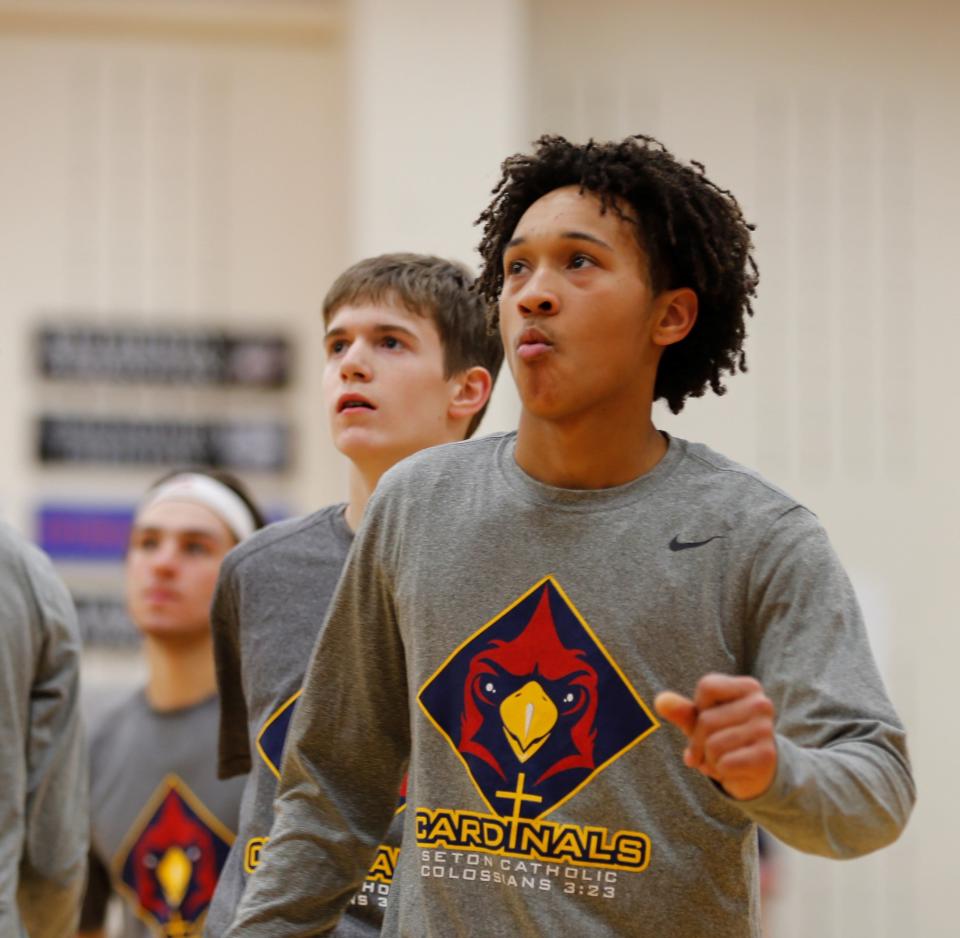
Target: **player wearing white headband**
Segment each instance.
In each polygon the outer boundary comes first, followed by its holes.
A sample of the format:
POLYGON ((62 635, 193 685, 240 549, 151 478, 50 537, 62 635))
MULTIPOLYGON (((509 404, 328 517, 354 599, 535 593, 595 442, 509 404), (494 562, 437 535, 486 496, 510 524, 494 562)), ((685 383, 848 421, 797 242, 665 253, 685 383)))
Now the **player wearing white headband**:
POLYGON ((137 938, 158 933, 199 937, 214 886, 236 830, 242 784, 216 780, 218 710, 209 609, 221 562, 228 551, 264 524, 261 514, 236 478, 216 470, 177 471, 162 478, 145 494, 133 522, 125 572, 128 612, 142 635, 148 673, 147 685, 104 716, 91 736, 91 855, 89 880, 81 925, 81 936, 103 935, 107 900, 114 890, 123 898, 123 938, 137 938))
POLYGON ((229 478, 222 472, 219 477, 202 472, 179 472, 159 483, 146 494, 137 515, 160 502, 167 501, 189 502, 204 506, 215 514, 227 527, 237 543, 247 538, 262 524, 257 511, 246 494, 241 494, 242 490, 233 487, 225 480, 229 478))

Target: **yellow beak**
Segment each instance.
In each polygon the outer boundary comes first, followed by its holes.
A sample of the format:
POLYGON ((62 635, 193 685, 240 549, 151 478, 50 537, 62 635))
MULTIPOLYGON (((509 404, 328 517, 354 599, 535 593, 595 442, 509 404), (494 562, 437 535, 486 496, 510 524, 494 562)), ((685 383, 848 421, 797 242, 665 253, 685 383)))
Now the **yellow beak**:
POLYGON ((192 863, 183 849, 178 846, 171 846, 166 851, 157 866, 156 871, 158 880, 162 888, 168 906, 174 909, 179 908, 182 903, 189 885, 192 872, 192 863))
POLYGON ((525 762, 537 752, 546 741, 557 721, 558 711, 555 705, 536 681, 529 681, 526 685, 504 700, 500 707, 500 714, 508 742, 520 762, 525 762))

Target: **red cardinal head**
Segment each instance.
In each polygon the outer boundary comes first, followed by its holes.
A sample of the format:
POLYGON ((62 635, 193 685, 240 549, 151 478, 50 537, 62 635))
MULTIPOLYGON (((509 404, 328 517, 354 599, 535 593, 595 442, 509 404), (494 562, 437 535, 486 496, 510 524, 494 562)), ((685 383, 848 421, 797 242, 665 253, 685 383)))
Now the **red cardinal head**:
POLYGON ((550 607, 548 589, 544 589, 535 611, 526 628, 513 641, 494 640, 471 659, 465 687, 459 746, 460 752, 478 757, 506 780, 503 762, 512 756, 519 766, 540 755, 530 767, 539 772, 535 785, 558 773, 573 768, 594 769, 595 720, 597 709, 597 674, 583 651, 564 647, 558 635, 550 607))
POLYGON ((212 898, 218 875, 215 847, 211 833, 187 811, 175 789, 167 793, 158 815, 135 844, 130 857, 133 882, 127 882, 135 891, 144 909, 162 923, 167 921, 174 912, 190 922, 202 913, 212 898))

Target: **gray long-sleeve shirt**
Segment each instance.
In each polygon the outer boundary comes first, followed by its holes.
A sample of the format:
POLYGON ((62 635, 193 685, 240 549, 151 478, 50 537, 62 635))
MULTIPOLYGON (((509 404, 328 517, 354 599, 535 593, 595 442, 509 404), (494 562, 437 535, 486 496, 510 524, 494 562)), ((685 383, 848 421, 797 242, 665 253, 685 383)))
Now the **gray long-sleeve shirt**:
POLYGON ((758 935, 755 823, 805 851, 846 858, 879 848, 898 837, 915 798, 902 729, 875 668, 853 590, 814 515, 758 476, 701 446, 672 439, 666 456, 651 472, 620 488, 575 492, 542 485, 523 473, 514 460, 515 435, 507 434, 428 451, 390 470, 371 502, 311 663, 289 735, 271 839, 230 936, 317 935, 333 925, 390 818, 391 794, 409 758, 410 783, 404 839, 383 931, 388 936, 672 935, 735 938, 758 935), (682 762, 683 738, 652 715, 651 700, 664 688, 688 693, 708 671, 755 675, 777 707, 778 773, 768 792, 753 801, 738 802, 682 762))
MULTIPOLYGON (((247 774, 235 840, 220 876, 205 924, 205 938, 219 938, 229 926, 244 890, 256 868, 256 851, 270 832, 273 819, 273 805, 287 722, 295 706, 307 663, 354 537, 344 517, 344 504, 324 508, 304 518, 291 519, 268 526, 232 550, 222 565, 212 611, 212 619, 221 706, 219 745, 219 774, 224 778, 247 774)), ((389 877, 401 830, 397 820, 375 866, 339 924, 335 938, 369 938, 379 934, 389 889, 389 877)))
POLYGON ((121 897, 121 923, 114 938, 199 938, 215 886, 234 838, 243 786, 241 780, 218 780, 216 774, 216 747, 219 704, 215 696, 176 710, 154 710, 142 688, 102 714, 91 735, 91 829, 90 874, 81 917, 83 930, 101 929, 105 924, 109 897, 114 892, 121 897))
POLYGON ((80 643, 72 601, 44 555, 0 522, 0 714, 0 914, 0 935, 28 935, 32 938, 63 938, 75 930, 84 875, 89 825, 85 744, 78 717, 78 670, 80 643))

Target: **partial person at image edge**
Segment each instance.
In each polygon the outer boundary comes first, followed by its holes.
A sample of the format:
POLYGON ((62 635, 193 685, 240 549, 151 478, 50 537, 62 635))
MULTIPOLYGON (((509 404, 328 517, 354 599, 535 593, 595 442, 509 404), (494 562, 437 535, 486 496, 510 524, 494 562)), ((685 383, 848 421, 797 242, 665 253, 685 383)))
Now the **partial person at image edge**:
POLYGON ((5 872, 0 878, 0 934, 14 938, 63 938, 74 933, 83 886, 88 835, 88 809, 86 747, 78 712, 80 642, 73 602, 46 556, 0 521, 0 714, 0 844, 5 872))

